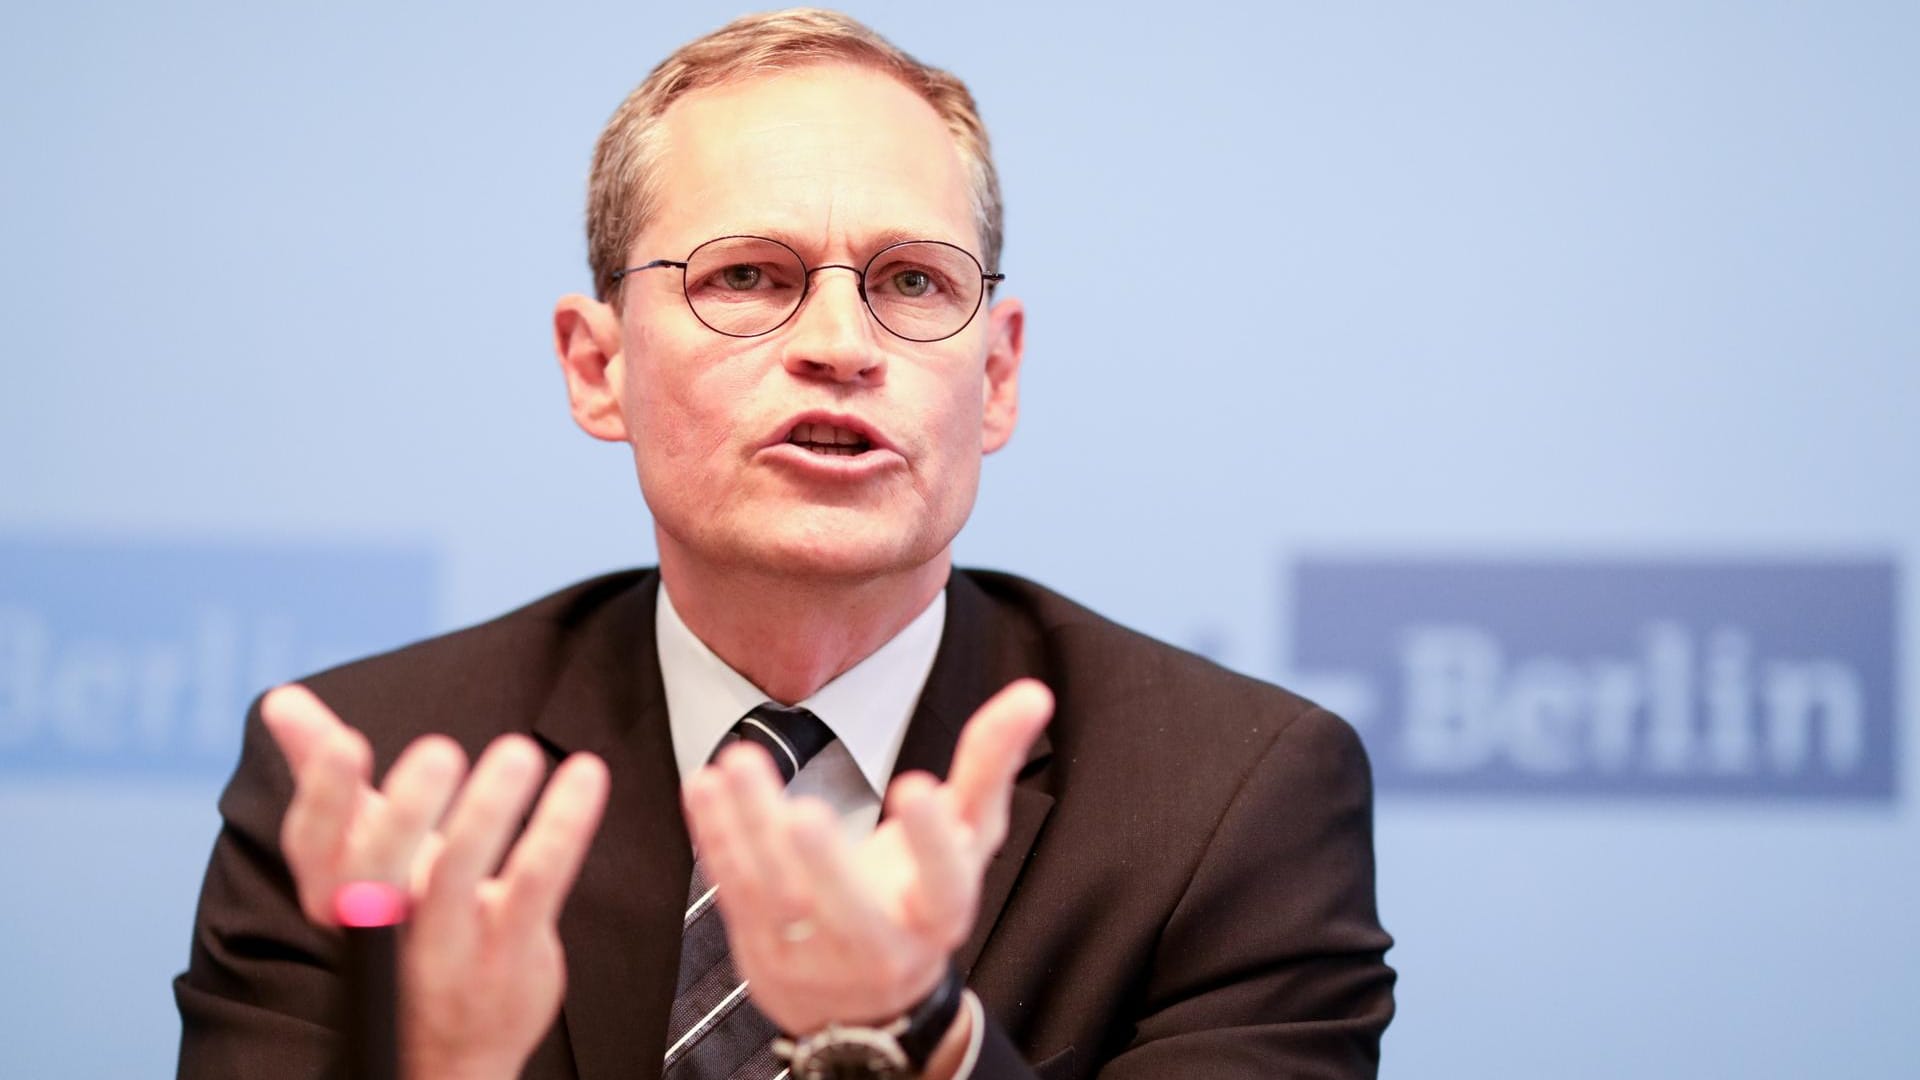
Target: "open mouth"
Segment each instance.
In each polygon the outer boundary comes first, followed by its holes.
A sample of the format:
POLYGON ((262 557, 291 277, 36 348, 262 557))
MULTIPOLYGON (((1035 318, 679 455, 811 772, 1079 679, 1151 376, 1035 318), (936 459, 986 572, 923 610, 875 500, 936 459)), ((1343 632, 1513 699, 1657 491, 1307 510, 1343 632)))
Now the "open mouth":
POLYGON ((831 456, 855 456, 872 449, 872 442, 863 435, 850 429, 825 423, 803 422, 795 426, 786 441, 814 453, 831 456))

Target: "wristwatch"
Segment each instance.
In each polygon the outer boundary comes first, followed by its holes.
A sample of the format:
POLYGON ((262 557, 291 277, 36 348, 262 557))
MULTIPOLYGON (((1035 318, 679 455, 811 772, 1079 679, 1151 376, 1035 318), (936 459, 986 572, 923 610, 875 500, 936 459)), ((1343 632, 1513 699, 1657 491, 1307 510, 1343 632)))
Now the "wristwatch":
POLYGON ((792 1080, 905 1080, 920 1075, 960 1010, 964 985, 957 968, 950 964, 945 975, 926 998, 904 1015, 883 1026, 831 1024, 807 1036, 777 1038, 772 1045, 776 1054, 788 1062, 792 1080))

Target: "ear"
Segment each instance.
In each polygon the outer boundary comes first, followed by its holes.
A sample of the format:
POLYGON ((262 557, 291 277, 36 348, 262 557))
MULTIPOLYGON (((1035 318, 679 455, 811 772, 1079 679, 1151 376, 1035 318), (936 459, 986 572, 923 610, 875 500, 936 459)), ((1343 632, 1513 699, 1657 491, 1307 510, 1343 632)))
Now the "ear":
POLYGON ((995 303, 988 311, 989 341, 984 373, 983 452, 992 453, 1006 444, 1013 434, 1018 414, 1018 377, 1024 349, 1024 306, 1018 299, 1009 298, 995 303))
POLYGON ((621 353, 620 322, 611 305, 575 293, 559 299, 554 313, 554 341, 557 355, 567 386, 572 415, 580 428, 593 437, 609 441, 625 441, 628 435, 621 407, 621 384, 625 374, 621 353))

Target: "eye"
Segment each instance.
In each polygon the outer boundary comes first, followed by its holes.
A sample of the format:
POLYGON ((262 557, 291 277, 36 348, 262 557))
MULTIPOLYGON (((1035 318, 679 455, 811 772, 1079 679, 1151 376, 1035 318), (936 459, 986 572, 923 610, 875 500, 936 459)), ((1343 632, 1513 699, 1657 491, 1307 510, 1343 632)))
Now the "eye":
POLYGON ((760 267, 749 264, 732 264, 721 269, 716 276, 720 284, 729 289, 739 291, 752 290, 760 285, 764 277, 760 267))
POLYGON ((913 297, 923 296, 934 289, 933 279, 926 271, 918 269, 906 269, 895 273, 892 280, 895 291, 904 296, 913 297))
POLYGON ((941 277, 931 268, 909 264, 894 264, 879 271, 874 278, 875 284, 868 287, 890 295, 906 299, 924 299, 949 291, 944 285, 941 277))

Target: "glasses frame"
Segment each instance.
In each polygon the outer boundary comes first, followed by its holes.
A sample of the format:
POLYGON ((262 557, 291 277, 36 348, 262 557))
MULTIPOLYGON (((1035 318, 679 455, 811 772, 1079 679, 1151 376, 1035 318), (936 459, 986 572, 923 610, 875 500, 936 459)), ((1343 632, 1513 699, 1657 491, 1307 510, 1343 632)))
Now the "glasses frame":
POLYGON ((993 287, 1006 279, 1005 273, 986 273, 977 257, 960 245, 938 240, 903 240, 888 245, 875 252, 861 268, 846 264, 824 264, 809 267, 804 257, 788 244, 773 238, 749 234, 732 234, 711 239, 696 246, 684 260, 659 259, 619 270, 611 275, 611 280, 617 287, 631 274, 658 268, 678 268, 682 274, 682 293, 690 311, 703 326, 724 336, 744 339, 765 336, 781 329, 803 308, 810 294, 814 273, 829 269, 842 269, 856 274, 856 287, 863 304, 876 324, 897 338, 916 343, 930 343, 950 339, 969 327, 993 287), (724 331, 707 322, 694 305, 689 290, 688 267, 702 249, 728 240, 756 240, 777 245, 792 254, 803 272, 802 293, 792 308, 779 322, 765 330, 747 334, 724 331), (935 244, 958 251, 980 271, 982 286, 966 319, 950 333, 932 338, 909 337, 887 325, 874 309, 866 288, 867 276, 873 265, 889 251, 912 244, 935 244))

